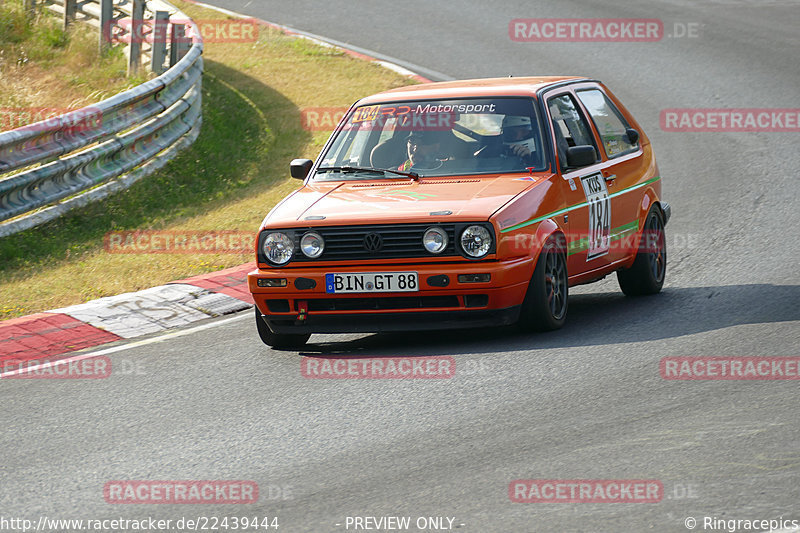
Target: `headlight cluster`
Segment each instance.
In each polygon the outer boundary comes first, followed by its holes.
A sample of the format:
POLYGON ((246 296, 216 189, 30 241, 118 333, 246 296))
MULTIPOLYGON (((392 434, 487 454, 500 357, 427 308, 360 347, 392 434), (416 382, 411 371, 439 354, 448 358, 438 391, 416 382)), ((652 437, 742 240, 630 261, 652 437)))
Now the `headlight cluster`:
MULTIPOLYGON (((283 266, 290 262, 296 254, 302 253, 307 259, 317 259, 321 257, 325 249, 325 240, 317 231, 307 231, 300 236, 300 231, 285 230, 283 231, 273 231, 262 235, 260 242, 260 253, 267 262, 276 266, 283 266)), ((473 259, 480 259, 487 255, 493 248, 493 232, 483 225, 472 224, 465 227, 461 230, 456 225, 455 232, 456 247, 460 247, 463 256, 473 259)), ((450 243, 447 230, 438 226, 433 226, 425 229, 421 243, 425 250, 431 254, 441 254, 447 250, 450 243)))
POLYGON ((301 239, 300 244, 303 254, 312 259, 318 258, 324 252, 324 240, 318 233, 312 232, 307 232, 301 239))
POLYGON ((446 249, 448 242, 447 232, 439 227, 433 227, 426 230, 423 237, 423 245, 427 251, 434 254, 438 254, 442 252, 446 249))
MULTIPOLYGON (((271 232, 262 240, 262 251, 266 259, 271 263, 278 265, 284 265, 291 260, 295 252, 295 243, 291 235, 283 232, 271 232)), ((324 240, 317 232, 306 232, 300 240, 300 250, 307 257, 312 259, 317 258, 324 252, 324 240)))
POLYGON ((267 260, 275 264, 280 265, 288 263, 292 258, 294 251, 294 243, 289 235, 281 232, 272 232, 265 237, 262 244, 262 250, 267 260))
MULTIPOLYGON (((477 259, 487 255, 492 248, 493 240, 492 234, 488 229, 483 226, 477 225, 469 225, 462 231, 459 239, 461 248, 468 257, 477 259)), ((423 236, 422 243, 425 249, 432 254, 438 254, 443 252, 447 248, 448 242, 447 232, 443 229, 439 227, 431 227, 426 230, 423 236)))
POLYGON ((485 256, 490 250, 492 246, 492 233, 483 226, 471 225, 464 229, 461 234, 460 241, 461 247, 466 254, 473 258, 479 258, 485 256))

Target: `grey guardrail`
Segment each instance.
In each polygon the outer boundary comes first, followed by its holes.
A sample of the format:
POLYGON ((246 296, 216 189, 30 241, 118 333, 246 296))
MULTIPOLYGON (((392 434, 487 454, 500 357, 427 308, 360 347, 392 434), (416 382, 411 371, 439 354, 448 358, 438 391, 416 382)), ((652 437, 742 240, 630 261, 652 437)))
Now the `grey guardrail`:
MULTIPOLYGON (((201 104, 201 89, 203 69, 203 43, 196 25, 192 29, 192 45, 183 57, 163 74, 145 83, 88 107, 0 134, 0 238, 57 218, 69 210, 99 200, 127 187, 160 168, 197 138, 202 123, 201 104)), ((181 12, 172 7, 171 17, 183 24, 194 24, 181 12)), ((169 5, 158 0, 158 6, 169 5)))

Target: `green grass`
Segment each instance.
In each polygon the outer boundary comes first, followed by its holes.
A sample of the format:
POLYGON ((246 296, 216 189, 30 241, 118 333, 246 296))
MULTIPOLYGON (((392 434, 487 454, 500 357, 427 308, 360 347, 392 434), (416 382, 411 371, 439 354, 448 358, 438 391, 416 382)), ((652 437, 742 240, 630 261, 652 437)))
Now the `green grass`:
POLYGON ((22 110, 33 107, 59 110, 83 107, 141 83, 151 76, 145 73, 135 78, 127 78, 125 52, 122 46, 111 47, 101 54, 98 45, 98 29, 79 23, 71 25, 68 31, 63 30, 61 19, 45 9, 38 9, 31 18, 23 10, 21 0, 0 1, 0 106, 5 113, 21 112, 16 119, 24 122, 13 122, 16 126, 24 125, 25 115, 22 110))
POLYGON ((0 2, 0 46, 22 42, 28 40, 35 29, 24 11, 21 3, 0 2))
MULTIPOLYGON (((70 41, 70 32, 64 30, 59 19, 47 11, 37 10, 31 18, 25 12, 20 1, 0 3, 0 47, 6 49, 10 48, 20 54, 18 59, 24 62, 28 60, 44 61, 51 60, 60 56, 59 52, 67 47, 70 41)), ((83 33, 79 28, 76 33, 83 33)))
MULTIPOLYGON (((110 231, 149 229, 184 231, 192 229, 253 231, 272 206, 300 183, 288 177, 288 162, 295 157, 315 158, 329 133, 304 131, 301 126, 301 108, 313 106, 348 106, 356 99, 378 91, 409 84, 408 79, 372 63, 358 60, 337 51, 263 27, 257 43, 207 44, 204 54, 205 72, 203 83, 203 126, 197 142, 158 172, 109 199, 74 211, 55 221, 0 240, 0 318, 7 318, 81 302, 99 297, 137 290, 189 276, 251 261, 253 254, 108 254, 103 251, 103 236, 110 231)), ((178 2, 179 7, 192 17, 205 19, 224 18, 218 13, 178 2)))

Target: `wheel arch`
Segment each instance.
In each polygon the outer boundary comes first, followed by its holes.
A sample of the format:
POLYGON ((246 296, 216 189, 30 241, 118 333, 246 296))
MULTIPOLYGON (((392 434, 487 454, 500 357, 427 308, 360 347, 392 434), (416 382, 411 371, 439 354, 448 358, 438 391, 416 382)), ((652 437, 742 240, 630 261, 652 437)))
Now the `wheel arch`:
POLYGON ((567 246, 566 235, 560 226, 552 219, 546 219, 539 224, 534 237, 534 241, 537 245, 531 249, 536 252, 531 255, 534 264, 536 263, 546 242, 554 237, 557 243, 566 255, 567 246))

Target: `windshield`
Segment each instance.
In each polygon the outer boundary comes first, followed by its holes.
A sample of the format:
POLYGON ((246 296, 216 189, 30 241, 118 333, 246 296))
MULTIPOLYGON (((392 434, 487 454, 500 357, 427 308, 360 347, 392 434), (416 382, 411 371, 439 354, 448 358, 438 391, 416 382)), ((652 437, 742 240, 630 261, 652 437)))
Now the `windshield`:
POLYGON ((544 171, 547 165, 542 144, 541 126, 531 98, 505 97, 506 98, 440 100, 395 102, 353 108, 324 155, 315 179, 326 180, 404 178, 403 174, 422 177, 496 173, 527 172, 529 167, 544 171), (387 169, 395 172, 379 172, 374 169, 387 169))

